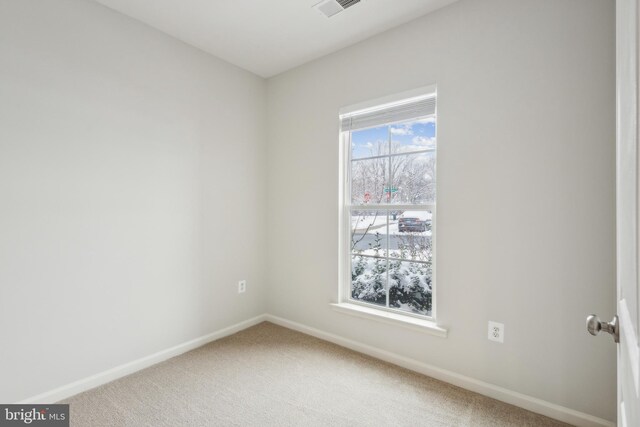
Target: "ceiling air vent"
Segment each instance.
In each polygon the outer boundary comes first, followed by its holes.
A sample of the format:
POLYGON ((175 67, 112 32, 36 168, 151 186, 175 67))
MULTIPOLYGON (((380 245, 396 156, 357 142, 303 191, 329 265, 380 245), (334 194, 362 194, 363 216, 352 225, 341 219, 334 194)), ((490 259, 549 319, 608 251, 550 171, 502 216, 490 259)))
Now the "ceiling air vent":
POLYGON ((327 17, 330 17, 352 6, 361 1, 362 0, 324 0, 314 6, 317 9, 321 12, 327 17))

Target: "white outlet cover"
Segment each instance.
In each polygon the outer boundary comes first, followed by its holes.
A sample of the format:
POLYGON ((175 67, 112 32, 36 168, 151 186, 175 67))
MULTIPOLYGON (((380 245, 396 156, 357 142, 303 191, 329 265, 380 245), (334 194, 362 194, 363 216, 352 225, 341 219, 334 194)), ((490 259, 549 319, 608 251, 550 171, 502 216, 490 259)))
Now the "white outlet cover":
POLYGON ((242 280, 238 282, 238 293, 242 293, 246 292, 246 280, 242 280))
POLYGON ((504 332, 505 326, 501 323, 490 321, 488 323, 488 339, 491 341, 502 343, 504 342, 504 332))

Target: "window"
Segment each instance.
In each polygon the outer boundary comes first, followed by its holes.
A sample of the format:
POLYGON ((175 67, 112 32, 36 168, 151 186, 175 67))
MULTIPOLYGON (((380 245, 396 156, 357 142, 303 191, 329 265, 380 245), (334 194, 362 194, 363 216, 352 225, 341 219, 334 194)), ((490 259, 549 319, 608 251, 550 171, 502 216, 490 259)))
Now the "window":
POLYGON ((366 306, 393 313, 422 318, 434 318, 435 282, 434 270, 436 211, 436 93, 433 87, 419 95, 345 112, 340 115, 343 171, 342 187, 341 250, 341 301, 366 306))

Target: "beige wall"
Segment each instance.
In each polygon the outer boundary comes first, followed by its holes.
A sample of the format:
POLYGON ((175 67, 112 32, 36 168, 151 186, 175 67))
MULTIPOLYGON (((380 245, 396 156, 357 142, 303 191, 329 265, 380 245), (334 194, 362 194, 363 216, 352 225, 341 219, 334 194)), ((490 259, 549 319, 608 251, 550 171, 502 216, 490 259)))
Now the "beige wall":
POLYGON ((614 314, 615 253, 614 194, 615 109, 614 100, 614 2, 610 0, 465 0, 341 51, 268 80, 268 224, 269 311, 276 315, 573 409, 611 420, 615 418, 615 347, 608 340, 591 338, 585 331, 584 318, 593 311, 608 319, 614 314), (438 322, 449 328, 449 337, 444 339, 333 312, 328 303, 337 300, 338 256, 338 108, 434 83, 438 84, 438 245, 437 250, 438 322), (487 320, 505 322, 505 344, 499 345, 486 339, 487 320))
POLYGON ((126 363, 264 313, 265 161, 265 127, 266 85, 264 80, 101 6, 85 0, 0 0, 0 338, 0 402, 15 402, 126 363), (236 286, 238 279, 248 279, 248 292, 238 296, 236 286))

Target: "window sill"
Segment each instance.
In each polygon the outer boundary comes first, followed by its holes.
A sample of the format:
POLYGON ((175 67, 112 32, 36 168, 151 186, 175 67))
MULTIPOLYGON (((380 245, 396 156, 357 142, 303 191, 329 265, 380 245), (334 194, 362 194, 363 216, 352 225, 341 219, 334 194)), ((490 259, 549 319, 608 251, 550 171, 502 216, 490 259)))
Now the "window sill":
POLYGON ((448 330, 438 326, 435 322, 428 320, 424 320, 402 315, 348 303, 332 303, 330 307, 335 311, 354 316, 389 324, 394 325, 413 330, 444 338, 447 337, 448 330))

